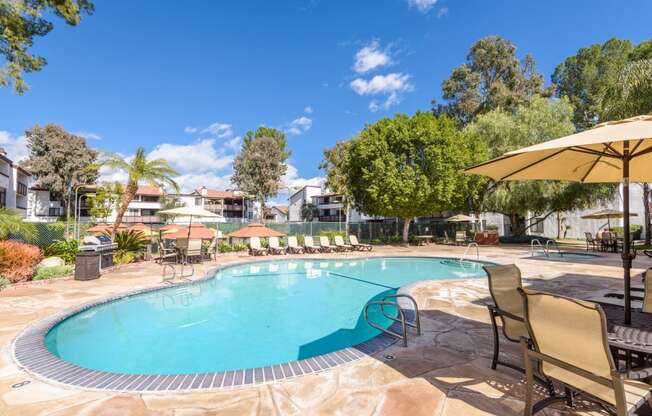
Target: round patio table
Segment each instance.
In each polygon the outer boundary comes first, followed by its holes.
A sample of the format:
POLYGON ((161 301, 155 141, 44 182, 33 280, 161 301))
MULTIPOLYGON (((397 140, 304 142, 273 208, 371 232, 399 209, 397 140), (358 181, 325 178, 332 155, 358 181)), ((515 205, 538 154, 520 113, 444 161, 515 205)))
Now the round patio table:
POLYGON ((631 324, 627 325, 624 324, 624 310, 622 306, 607 304, 600 304, 605 313, 607 320, 608 340, 610 347, 626 352, 627 369, 631 378, 644 378, 652 376, 652 368, 637 368, 631 369, 631 352, 652 356, 652 314, 634 310, 631 313, 631 324))

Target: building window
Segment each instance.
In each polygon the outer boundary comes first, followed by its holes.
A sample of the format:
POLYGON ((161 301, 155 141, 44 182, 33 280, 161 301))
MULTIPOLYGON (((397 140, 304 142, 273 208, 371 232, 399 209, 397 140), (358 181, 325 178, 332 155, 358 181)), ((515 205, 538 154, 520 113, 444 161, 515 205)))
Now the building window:
POLYGON ((19 182, 17 184, 17 194, 19 195, 23 195, 23 196, 27 195, 27 188, 26 184, 19 182))
POLYGON ((195 198, 195 206, 199 206, 203 205, 201 203, 201 198, 195 198))
POLYGON ((6 189, 4 188, 0 188, 0 207, 4 208, 5 206, 6 208, 6 189))
POLYGON ((532 233, 541 234, 545 233, 544 232, 544 221, 540 218, 535 218, 531 220, 533 225, 532 224, 531 231, 532 233))
POLYGON ((158 202, 159 200, 159 196, 157 196, 143 195, 141 201, 144 202, 158 202))
POLYGON ((48 216, 54 217, 58 217, 61 216, 61 209, 60 207, 56 207, 54 208, 50 207, 48 212, 48 216))

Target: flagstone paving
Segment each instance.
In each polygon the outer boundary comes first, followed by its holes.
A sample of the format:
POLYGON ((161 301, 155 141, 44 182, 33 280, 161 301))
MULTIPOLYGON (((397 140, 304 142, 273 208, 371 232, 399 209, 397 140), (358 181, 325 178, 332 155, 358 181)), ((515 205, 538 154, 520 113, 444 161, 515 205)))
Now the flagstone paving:
MULTIPOLYGON (((441 416, 462 415, 522 415, 524 387, 520 373, 503 368, 493 372, 490 368, 492 349, 491 331, 485 303, 489 301, 486 280, 444 281, 421 282, 406 288, 417 300, 422 312, 423 335, 410 337, 410 347, 404 348, 397 344, 372 356, 319 373, 276 382, 232 389, 194 393, 134 394, 88 391, 53 384, 20 370, 11 359, 11 342, 27 324, 65 309, 112 295, 157 285, 161 280, 161 267, 151 262, 126 266, 104 275, 99 280, 80 282, 68 279, 5 289, 0 294, 0 415, 97 415, 101 416, 126 415, 379 415, 441 416)), ((619 257, 610 254, 598 259, 575 262, 527 259, 528 247, 481 247, 481 259, 503 263, 516 263, 522 269, 526 284, 574 296, 585 296, 602 289, 620 289, 622 284, 619 257)), ((376 247, 371 255, 424 255, 459 256, 465 249, 461 247, 431 245, 423 247, 376 247)), ((197 266, 196 276, 201 276, 215 265, 245 260, 250 257, 231 254, 218 257, 217 261, 197 266)), ((519 362, 520 352, 517 344, 505 343, 501 348, 503 359, 519 362)), ((652 265, 648 259, 637 258, 635 274, 652 265)), ((367 254, 349 253, 345 254, 319 255, 314 257, 358 256, 367 254)), ((575 414, 547 408, 544 415, 575 414)))

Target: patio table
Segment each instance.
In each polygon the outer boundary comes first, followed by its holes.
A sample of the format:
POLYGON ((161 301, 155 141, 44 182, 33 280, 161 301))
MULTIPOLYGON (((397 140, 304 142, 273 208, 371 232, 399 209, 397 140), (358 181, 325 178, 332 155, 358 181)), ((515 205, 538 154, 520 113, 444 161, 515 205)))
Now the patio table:
MULTIPOLYGON (((622 306, 607 304, 600 304, 606 316, 608 328, 608 342, 611 347, 626 352, 628 371, 631 367, 631 352, 652 356, 652 314, 634 310, 631 313, 631 324, 627 325, 624 324, 624 310, 622 306)), ((652 376, 652 368, 635 369, 631 370, 629 376, 633 378, 644 378, 652 376)))
POLYGON ((434 237, 433 235, 417 235, 415 237, 418 246, 422 246, 422 245, 426 244, 426 245, 431 243, 434 237))

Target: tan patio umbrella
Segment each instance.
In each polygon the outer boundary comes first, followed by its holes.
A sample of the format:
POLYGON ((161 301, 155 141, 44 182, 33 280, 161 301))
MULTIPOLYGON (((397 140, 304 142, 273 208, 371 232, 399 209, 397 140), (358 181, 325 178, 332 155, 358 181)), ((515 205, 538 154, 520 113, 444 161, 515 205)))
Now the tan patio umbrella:
POLYGON ((473 222, 476 220, 475 219, 469 216, 463 214, 459 214, 445 219, 446 222, 473 222))
POLYGON ((624 275, 625 323, 631 323, 630 272, 633 256, 630 249, 629 206, 629 182, 652 182, 652 115, 644 115, 622 120, 602 123, 589 130, 510 152, 498 158, 466 169, 467 173, 479 174, 490 177, 497 181, 522 180, 562 180, 586 183, 623 183, 624 237, 623 259, 624 275))
MULTIPOLYGON (((611 230, 610 223, 610 219, 618 219, 624 217, 624 212, 616 210, 609 209, 605 209, 589 214, 585 215, 580 218, 585 219, 607 219, 608 227, 611 230)), ((629 216, 636 216, 639 214, 634 213, 630 213, 629 216)))

